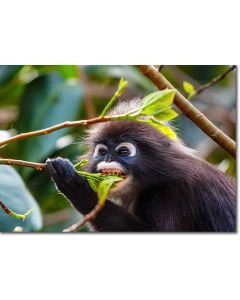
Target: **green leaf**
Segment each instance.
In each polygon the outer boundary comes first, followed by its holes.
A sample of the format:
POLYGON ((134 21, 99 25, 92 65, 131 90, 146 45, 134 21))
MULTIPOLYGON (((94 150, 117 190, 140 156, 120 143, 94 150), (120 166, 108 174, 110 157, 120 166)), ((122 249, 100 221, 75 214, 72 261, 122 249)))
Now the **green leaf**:
POLYGON ((10 215, 15 218, 18 219, 22 219, 20 220, 24 221, 28 215, 32 212, 32 208, 30 209, 25 213, 23 214, 18 214, 13 211, 10 211, 10 215))
POLYGON ((23 214, 32 208, 33 210, 31 214, 27 217, 24 224, 21 219, 15 219, 11 216, 6 214, 3 210, 0 209, 0 231, 7 232, 13 232, 14 228, 18 226, 23 227, 24 232, 35 231, 41 229, 42 225, 42 218, 39 206, 35 200, 26 187, 20 176, 18 174, 13 167, 1 165, 0 168, 0 198, 3 203, 16 214, 23 214))
MULTIPOLYGON (((50 73, 52 74, 42 76, 34 80, 28 85, 21 99, 20 111, 20 115, 17 128, 19 132, 27 132, 45 128, 69 120, 69 121, 77 119, 79 113, 83 106, 83 92, 79 81, 74 83, 70 80, 67 80, 63 78, 56 73, 50 73)), ((56 141, 61 137, 69 132, 72 128, 66 128, 47 135, 30 138, 17 143, 21 159, 31 161, 44 161, 52 153, 57 150, 56 141)), ((20 171, 25 178, 31 174, 33 170, 29 168, 22 168, 20 171)))
POLYGON ((152 126, 161 132, 165 135, 174 140, 178 139, 177 138, 176 133, 169 127, 160 123, 156 120, 153 118, 151 118, 144 121, 145 122, 152 126))
POLYGON ((178 115, 173 109, 169 108, 154 115, 154 118, 159 121, 166 122, 164 121, 169 121, 177 117, 178 115))
POLYGON ((83 160, 82 160, 78 163, 75 165, 74 164, 74 168, 78 171, 81 171, 82 167, 83 166, 87 164, 89 160, 85 159, 83 160))
POLYGON ((116 102, 118 98, 119 97, 123 94, 128 84, 129 83, 121 78, 120 82, 119 83, 118 88, 114 95, 113 96, 107 104, 104 109, 101 115, 101 117, 103 117, 107 114, 110 109, 116 102))
POLYGON ((186 81, 184 81, 183 84, 183 88, 186 93, 191 94, 195 92, 195 90, 194 86, 190 83, 186 81))
POLYGON ((119 181, 123 179, 116 176, 108 176, 102 180, 99 184, 97 191, 98 201, 99 204, 104 205, 105 202, 107 198, 109 191, 114 183, 119 181))
POLYGON ((128 82, 126 81, 122 78, 121 77, 118 87, 116 94, 118 98, 119 97, 124 93, 127 86, 128 86, 128 82))
POLYGON ((93 191, 97 193, 98 199, 98 203, 102 205, 104 205, 106 198, 107 200, 108 193, 110 189, 114 183, 122 180, 123 179, 121 176, 113 175, 109 175, 107 176, 100 173, 89 173, 82 171, 80 171, 81 167, 82 166, 88 162, 87 160, 83 160, 74 166, 80 176, 82 176, 86 178, 93 191))
POLYGON ((87 178, 87 180, 90 186, 94 192, 97 192, 99 184, 99 181, 95 179, 91 178, 87 178))
POLYGON ((171 107, 173 100, 174 100, 175 92, 174 90, 166 89, 167 90, 159 91, 150 94, 143 98, 142 103, 142 108, 141 113, 147 115, 154 115, 159 113, 162 111, 167 109, 171 107))
POLYGON ((106 179, 102 180, 99 184, 99 186, 97 190, 98 202, 98 203, 102 205, 104 204, 106 199, 107 199, 108 193, 111 187, 114 182, 110 179, 106 179))

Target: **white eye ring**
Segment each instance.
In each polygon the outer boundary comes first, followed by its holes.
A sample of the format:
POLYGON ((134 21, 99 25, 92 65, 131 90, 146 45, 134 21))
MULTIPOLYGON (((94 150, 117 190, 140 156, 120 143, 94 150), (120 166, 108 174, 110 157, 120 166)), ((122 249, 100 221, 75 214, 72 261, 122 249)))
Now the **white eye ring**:
POLYGON ((98 154, 100 148, 105 149, 103 150, 108 150, 107 146, 106 146, 103 144, 97 144, 95 148, 95 150, 93 156, 94 157, 96 157, 98 154))
POLYGON ((127 142, 126 143, 122 143, 117 146, 115 150, 116 152, 122 147, 126 147, 128 149, 129 153, 127 156, 132 157, 134 157, 136 154, 136 148, 134 144, 127 142))

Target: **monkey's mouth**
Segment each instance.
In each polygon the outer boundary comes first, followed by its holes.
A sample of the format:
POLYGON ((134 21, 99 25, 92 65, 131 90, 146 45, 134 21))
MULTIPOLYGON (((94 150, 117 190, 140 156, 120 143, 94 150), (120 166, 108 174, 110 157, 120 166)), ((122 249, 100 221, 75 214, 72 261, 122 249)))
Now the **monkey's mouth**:
POLYGON ((97 167, 97 172, 99 172, 103 175, 107 176, 108 175, 112 175, 121 176, 125 177, 127 175, 124 167, 120 164, 116 162, 112 161, 113 162, 107 162, 103 161, 99 163, 97 167))
POLYGON ((106 168, 99 171, 105 176, 110 175, 122 176, 124 177, 126 176, 126 172, 125 174, 124 170, 115 168, 106 168))

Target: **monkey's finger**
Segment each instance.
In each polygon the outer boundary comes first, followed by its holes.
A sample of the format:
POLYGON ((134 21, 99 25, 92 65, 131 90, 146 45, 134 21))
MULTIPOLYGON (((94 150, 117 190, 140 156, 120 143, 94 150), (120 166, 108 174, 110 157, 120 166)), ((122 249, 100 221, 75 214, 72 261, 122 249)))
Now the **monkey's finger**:
POLYGON ((86 180, 80 176, 78 174, 75 170, 74 167, 69 160, 58 157, 59 158, 49 159, 46 162, 47 169, 54 180, 58 185, 68 184, 73 185, 77 184, 78 185, 82 185, 86 180))
POLYGON ((60 158, 56 158, 52 159, 48 159, 46 162, 47 169, 52 177, 55 181, 64 180, 72 178, 76 175, 76 173, 73 166, 72 165, 68 160, 60 158))
POLYGON ((46 162, 46 169, 50 174, 54 180, 58 180, 59 178, 58 173, 53 164, 53 159, 49 159, 49 157, 46 162))

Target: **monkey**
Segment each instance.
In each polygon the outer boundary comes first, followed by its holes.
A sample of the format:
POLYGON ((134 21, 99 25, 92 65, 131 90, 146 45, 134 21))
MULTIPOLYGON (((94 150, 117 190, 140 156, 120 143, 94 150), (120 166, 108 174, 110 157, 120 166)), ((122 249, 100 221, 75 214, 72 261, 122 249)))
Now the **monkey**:
MULTIPOLYGON (((97 232, 236 232, 236 187, 235 180, 200 157, 189 148, 178 138, 174 141, 153 127, 147 124, 130 120, 119 120, 110 122, 96 124, 91 127, 86 137, 87 152, 84 158, 90 160, 85 168, 87 172, 124 175, 124 179, 114 185, 110 191, 105 206, 91 222, 90 226, 97 232)), ((47 169, 54 181, 58 189, 70 202, 74 208, 84 215, 90 212, 95 206, 97 202, 97 196, 83 177, 79 176, 69 160, 60 157, 46 160, 47 169)), ((109 115, 115 115, 122 114, 140 105, 139 99, 129 102, 121 101, 110 111, 109 115)))

